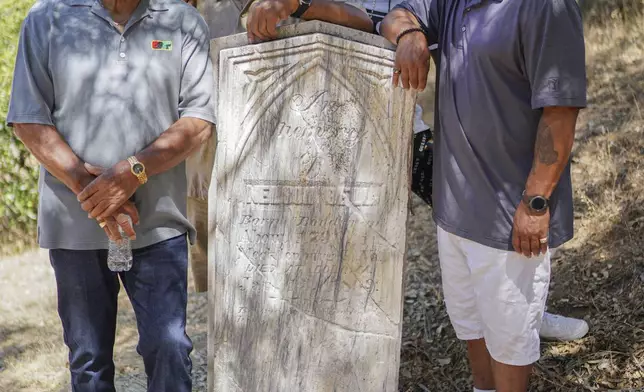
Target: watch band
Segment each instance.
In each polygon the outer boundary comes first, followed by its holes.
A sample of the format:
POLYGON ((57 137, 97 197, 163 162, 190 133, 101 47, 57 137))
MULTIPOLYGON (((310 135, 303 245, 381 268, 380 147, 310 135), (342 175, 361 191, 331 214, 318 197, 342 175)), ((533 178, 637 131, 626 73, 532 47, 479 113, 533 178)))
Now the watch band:
POLYGON ((425 32, 422 28, 411 28, 401 32, 397 37, 396 40, 396 45, 398 45, 401 39, 402 38, 407 35, 411 33, 418 32, 422 33, 428 43, 429 43, 429 38, 428 40, 427 35, 425 32))
POLYGON ((134 156, 132 156, 127 158, 129 165, 130 163, 131 173, 136 176, 138 180, 141 185, 147 183, 148 179, 145 169, 145 166, 134 156), (135 170, 135 167, 140 167, 140 171, 135 170))
POLYGON ((304 13, 309 9, 312 0, 299 0, 299 6, 296 10, 291 16, 297 18, 301 18, 304 13))

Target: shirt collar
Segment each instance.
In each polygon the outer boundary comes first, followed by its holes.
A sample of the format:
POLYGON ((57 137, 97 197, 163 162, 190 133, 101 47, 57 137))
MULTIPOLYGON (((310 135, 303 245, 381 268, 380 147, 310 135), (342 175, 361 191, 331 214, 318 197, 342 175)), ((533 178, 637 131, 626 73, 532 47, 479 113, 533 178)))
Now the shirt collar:
POLYGON ((96 0, 63 0, 64 3, 71 6, 90 6, 90 7, 94 4, 96 0))
MULTIPOLYGON (((153 14, 156 13, 169 10, 167 0, 140 0, 140 2, 130 18, 126 27, 125 26, 126 32, 135 23, 145 18, 154 18, 153 14)), ((66 4, 73 6, 85 6, 91 8, 91 12, 109 23, 113 23, 108 11, 104 8, 99 0, 63 0, 66 4)))
MULTIPOLYGON (((156 12, 163 11, 168 11, 168 0, 141 0, 142 3, 146 3, 147 5, 146 7, 148 11, 156 12)), ((99 0, 63 0, 67 5, 74 6, 86 6, 91 7, 95 6, 102 7, 99 0)))

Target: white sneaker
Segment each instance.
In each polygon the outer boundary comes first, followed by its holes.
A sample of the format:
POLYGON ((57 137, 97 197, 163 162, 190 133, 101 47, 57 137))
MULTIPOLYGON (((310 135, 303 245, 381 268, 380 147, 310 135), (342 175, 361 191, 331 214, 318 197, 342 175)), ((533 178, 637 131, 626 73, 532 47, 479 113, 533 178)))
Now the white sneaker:
POLYGON ((587 322, 581 319, 570 318, 545 312, 540 332, 539 333, 540 337, 545 339, 563 341, 570 341, 580 339, 584 337, 588 333, 589 329, 587 322))

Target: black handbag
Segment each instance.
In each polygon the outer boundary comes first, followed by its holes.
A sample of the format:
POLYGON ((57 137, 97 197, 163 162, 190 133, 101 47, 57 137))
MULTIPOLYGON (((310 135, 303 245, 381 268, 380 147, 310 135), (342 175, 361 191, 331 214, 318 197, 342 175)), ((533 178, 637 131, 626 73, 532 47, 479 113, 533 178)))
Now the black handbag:
POLYGON ((412 192, 419 196, 425 202, 432 207, 432 188, 433 148, 433 137, 431 129, 414 134, 413 142, 412 167, 412 181, 411 186, 412 192))

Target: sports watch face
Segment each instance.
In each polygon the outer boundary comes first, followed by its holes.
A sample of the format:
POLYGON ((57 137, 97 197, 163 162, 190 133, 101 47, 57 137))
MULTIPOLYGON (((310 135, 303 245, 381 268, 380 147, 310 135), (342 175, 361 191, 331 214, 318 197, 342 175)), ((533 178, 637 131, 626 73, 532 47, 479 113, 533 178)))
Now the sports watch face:
POLYGON ((144 168, 142 164, 141 163, 137 163, 132 166, 132 170, 135 175, 139 175, 143 173, 144 172, 144 168))
POLYGON ((536 211, 542 211, 546 209, 548 204, 546 199, 538 196, 533 198, 530 201, 530 208, 536 211))

